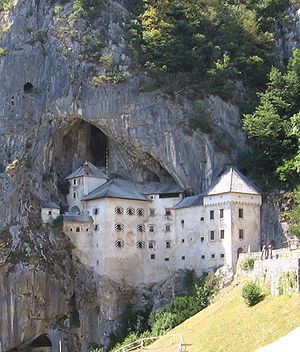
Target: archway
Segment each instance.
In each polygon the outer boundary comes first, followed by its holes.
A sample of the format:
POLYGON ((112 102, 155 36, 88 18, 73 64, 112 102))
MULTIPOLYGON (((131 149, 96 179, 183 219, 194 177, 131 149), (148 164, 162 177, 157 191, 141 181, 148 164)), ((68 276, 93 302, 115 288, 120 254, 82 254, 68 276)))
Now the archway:
POLYGON ((243 253, 246 253, 245 249, 241 247, 239 247, 237 251, 237 259, 239 259, 239 255, 243 253))
POLYGON ((52 350, 52 344, 50 339, 46 334, 42 334, 44 335, 41 335, 37 338, 28 346, 30 351, 33 352, 51 352, 52 350))
POLYGON ((33 92, 33 85, 29 82, 27 82, 24 86, 24 92, 25 94, 29 94, 33 92))
POLYGON ((74 206, 70 209, 69 213, 73 215, 81 215, 81 211, 79 207, 78 206, 74 206))

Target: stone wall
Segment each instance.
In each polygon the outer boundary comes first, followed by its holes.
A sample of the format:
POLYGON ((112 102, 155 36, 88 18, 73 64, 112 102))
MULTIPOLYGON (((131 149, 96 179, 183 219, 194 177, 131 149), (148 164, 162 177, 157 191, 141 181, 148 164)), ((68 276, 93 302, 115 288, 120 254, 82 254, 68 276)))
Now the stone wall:
POLYGON ((283 273, 291 271, 298 271, 298 258, 300 258, 300 250, 292 251, 288 248, 283 248, 272 252, 272 258, 261 260, 261 252, 241 254, 238 261, 237 270, 236 276, 242 275, 246 275, 253 280, 260 278, 264 278, 265 283, 270 286, 271 294, 275 296, 279 296, 279 285, 280 279, 283 273), (253 271, 247 272, 243 271, 241 266, 246 257, 250 257, 249 256, 255 259, 253 271))

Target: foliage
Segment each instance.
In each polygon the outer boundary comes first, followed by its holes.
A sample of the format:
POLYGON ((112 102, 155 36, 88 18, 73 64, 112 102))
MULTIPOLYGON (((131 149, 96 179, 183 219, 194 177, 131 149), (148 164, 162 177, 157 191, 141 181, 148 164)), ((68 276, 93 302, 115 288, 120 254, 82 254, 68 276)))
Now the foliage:
POLYGON ((8 52, 6 48, 0 47, 0 57, 2 57, 6 56, 8 52))
POLYGON ((52 220, 51 225, 52 228, 59 228, 63 226, 63 216, 61 215, 56 218, 57 219, 52 220))
POLYGON ((42 176, 42 180, 46 182, 47 181, 51 180, 53 176, 51 172, 50 171, 46 171, 42 176))
POLYGON ((244 259, 244 260, 241 264, 242 271, 243 270, 248 272, 253 270, 254 266, 255 259, 252 257, 249 256, 244 259))
POLYGON ((63 9, 61 5, 55 5, 55 8, 54 6, 53 12, 54 16, 60 15, 59 14, 62 10, 63 9))
POLYGON ((13 8, 13 4, 12 0, 0 0, 0 12, 2 11, 6 11, 4 12, 11 10, 13 8))
POLYGON ((245 132, 246 131, 254 149, 252 155, 248 155, 249 159, 244 164, 241 160, 241 165, 245 172, 249 174, 255 179, 259 174, 261 183, 268 187, 278 184, 278 174, 281 181, 291 187, 299 182, 300 151, 299 147, 300 135, 299 131, 300 123, 300 101, 299 97, 300 93, 300 50, 296 49, 293 53, 293 57, 290 60, 286 72, 282 72, 278 69, 273 67, 269 75, 269 79, 266 90, 258 95, 259 99, 259 103, 253 114, 246 114, 243 119, 245 132))
POLYGON ((57 186, 59 191, 64 195, 67 195, 69 193, 70 189, 70 184, 68 180, 58 180, 57 186))
POLYGON ((280 295, 285 294, 289 296, 296 292, 297 286, 297 275, 296 271, 287 271, 289 272, 284 272, 281 277, 279 283, 279 293, 280 295))
POLYGON ((242 291, 242 296, 247 306, 253 306, 259 302, 261 297, 261 290, 259 286, 256 282, 252 281, 249 281, 243 286, 242 291))
POLYGON ((32 157, 30 156, 28 156, 25 160, 25 166, 28 170, 29 169, 32 167, 33 163, 32 157))
POLYGON ((72 16, 76 16, 80 15, 86 18, 87 19, 92 20, 97 14, 101 9, 102 6, 104 2, 104 0, 74 0, 73 5, 74 12, 72 16))

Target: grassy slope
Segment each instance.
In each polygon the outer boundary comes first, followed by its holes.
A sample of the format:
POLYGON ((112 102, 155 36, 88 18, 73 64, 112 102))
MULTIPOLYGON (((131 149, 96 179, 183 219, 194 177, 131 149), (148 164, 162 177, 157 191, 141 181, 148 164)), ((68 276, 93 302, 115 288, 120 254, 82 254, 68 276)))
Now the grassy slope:
MULTIPOLYGON (((255 306, 250 308, 246 307, 241 296, 241 285, 237 286, 232 285, 227 291, 225 295, 223 290, 222 298, 215 303, 186 321, 171 331, 170 333, 183 333, 185 342, 193 344, 187 348, 187 352, 214 351, 222 351, 226 352, 237 351, 252 351, 269 343, 286 334, 296 327, 300 325, 300 295, 296 294, 292 297, 282 296, 275 298, 268 295, 259 303, 255 306)), ((158 340, 155 345, 159 344, 158 340)))

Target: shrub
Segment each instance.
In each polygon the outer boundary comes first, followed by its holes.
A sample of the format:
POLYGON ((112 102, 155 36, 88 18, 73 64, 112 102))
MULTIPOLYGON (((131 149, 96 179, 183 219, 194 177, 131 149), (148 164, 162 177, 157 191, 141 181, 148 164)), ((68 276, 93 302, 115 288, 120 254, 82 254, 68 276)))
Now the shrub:
POLYGON ((13 8, 13 4, 11 0, 0 0, 0 11, 6 11, 4 12, 11 10, 13 8))
POLYGON ((6 56, 8 52, 6 48, 0 47, 0 57, 6 56))
POLYGON ((242 271, 243 270, 248 272, 253 270, 254 266, 254 262, 255 262, 254 258, 249 256, 250 257, 245 258, 245 259, 241 264, 242 271))
POLYGON ((67 195, 69 193, 70 189, 70 183, 66 180, 59 180, 57 184, 57 186, 59 190, 63 195, 67 195))
POLYGON ((252 281, 249 281, 243 286, 242 291, 242 296, 247 306, 253 306, 258 303, 261 297, 261 290, 258 284, 255 282, 251 280, 252 281))
POLYGON ((297 275, 296 271, 289 271, 284 273, 283 273, 279 281, 279 293, 280 295, 285 294, 289 296, 296 292, 297 284, 297 275))
POLYGON ((31 156, 28 156, 25 160, 25 166, 28 170, 29 169, 32 167, 33 161, 31 156))

